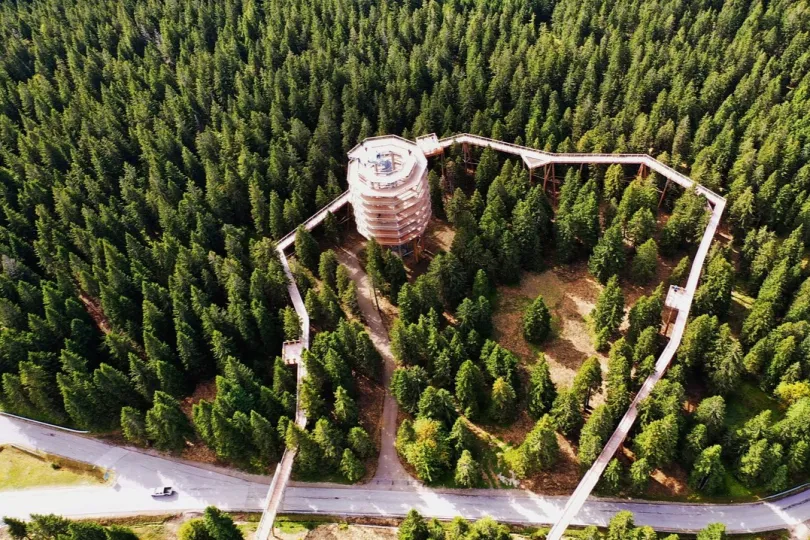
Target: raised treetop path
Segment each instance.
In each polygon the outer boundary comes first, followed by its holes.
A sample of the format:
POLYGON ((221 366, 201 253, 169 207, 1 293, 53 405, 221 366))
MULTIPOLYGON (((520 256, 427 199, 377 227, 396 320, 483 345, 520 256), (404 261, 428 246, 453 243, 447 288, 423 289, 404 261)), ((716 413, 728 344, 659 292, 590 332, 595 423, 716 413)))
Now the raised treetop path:
POLYGON ((567 502, 562 513, 548 534, 548 540, 560 540, 565 531, 580 510, 614 455, 626 438, 638 415, 638 404, 648 397, 669 366, 682 339, 695 292, 697 288, 703 265, 726 204, 725 199, 679 172, 646 154, 598 154, 576 153, 551 153, 470 134, 458 134, 439 140, 432 134, 417 139, 417 143, 426 155, 443 154, 445 149, 455 144, 468 145, 487 148, 519 156, 529 170, 553 164, 571 165, 576 164, 637 165, 657 173, 687 190, 693 190, 706 198, 711 212, 711 217, 702 237, 690 271, 686 287, 677 291, 677 302, 671 303, 670 307, 677 309, 678 313, 668 344, 658 359, 653 373, 647 378, 597 459, 584 476, 567 502))
MULTIPOLYGON (((549 533, 548 540, 559 540, 587 499, 610 461, 627 436, 638 415, 638 404, 647 397, 666 371, 682 339, 694 294, 698 284, 703 265, 726 203, 725 199, 679 172, 646 154, 617 154, 551 153, 471 134, 457 134, 440 140, 433 134, 416 138, 417 147, 427 156, 443 155, 445 149, 457 144, 487 148, 519 156, 529 171, 554 164, 571 165, 580 164, 637 165, 658 174, 688 190, 692 189, 706 198, 712 214, 693 261, 686 288, 678 291, 678 303, 672 306, 678 313, 669 341, 657 362, 654 371, 644 383, 597 459, 587 472, 566 504, 562 513, 549 533)), ((301 343, 285 345, 285 360, 298 364, 297 377, 297 391, 306 373, 299 356, 309 345, 309 317, 293 277, 284 251, 295 243, 296 231, 293 230, 277 242, 277 249, 288 280, 288 290, 294 307, 302 323, 301 343)), ((295 455, 295 450, 286 450, 278 466, 268 494, 267 502, 256 535, 256 539, 265 540, 272 535, 274 519, 282 501, 291 473, 295 455)), ((330 212, 335 212, 351 201, 347 191, 302 223, 307 230, 311 230, 322 222, 330 212)), ((298 401, 296 407, 296 423, 302 427, 306 426, 306 416, 298 401)))

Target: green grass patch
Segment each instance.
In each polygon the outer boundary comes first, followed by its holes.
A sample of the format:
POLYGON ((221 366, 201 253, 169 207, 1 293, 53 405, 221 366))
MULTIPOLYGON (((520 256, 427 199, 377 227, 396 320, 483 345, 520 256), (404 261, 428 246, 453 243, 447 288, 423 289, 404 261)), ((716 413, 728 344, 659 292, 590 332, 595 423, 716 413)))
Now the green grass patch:
POLYGON ((724 489, 727 497, 735 500, 754 499, 758 498, 757 494, 739 481, 736 477, 727 470, 724 476, 724 489))
POLYGON ((169 538, 169 532, 167 527, 162 523, 154 522, 156 523, 147 523, 136 525, 130 525, 128 526, 137 536, 140 540, 164 540, 169 538))
POLYGON ((764 411, 769 409, 773 412, 772 420, 777 421, 784 415, 778 401, 749 381, 744 381, 726 399, 726 424, 730 430, 739 429, 749 420, 764 411))
POLYGON ((104 471, 94 467, 61 458, 40 455, 9 446, 0 447, 0 490, 10 490, 54 486, 68 486, 104 484, 104 471))
POLYGON ((295 534, 304 533, 312 530, 321 525, 328 523, 334 523, 335 519, 328 516, 323 516, 322 518, 316 517, 299 518, 293 515, 288 516, 277 516, 275 523, 275 527, 279 529, 282 533, 289 534, 295 534))

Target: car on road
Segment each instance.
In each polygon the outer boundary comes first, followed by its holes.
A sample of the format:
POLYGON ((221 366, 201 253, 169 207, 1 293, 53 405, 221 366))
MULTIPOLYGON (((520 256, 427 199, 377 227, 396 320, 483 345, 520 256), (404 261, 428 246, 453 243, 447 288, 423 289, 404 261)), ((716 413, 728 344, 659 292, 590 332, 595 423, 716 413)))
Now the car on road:
POLYGON ((152 497, 165 497, 173 495, 176 491, 170 486, 162 486, 154 489, 152 493, 152 497))

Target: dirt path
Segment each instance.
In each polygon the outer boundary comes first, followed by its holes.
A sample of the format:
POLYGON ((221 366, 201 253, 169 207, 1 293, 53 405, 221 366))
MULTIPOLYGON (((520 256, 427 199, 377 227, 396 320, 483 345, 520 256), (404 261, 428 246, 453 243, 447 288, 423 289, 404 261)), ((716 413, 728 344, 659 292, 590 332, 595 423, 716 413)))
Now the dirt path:
POLYGON ((400 463, 395 447, 398 407, 396 401, 389 391, 389 383, 393 372, 396 367, 396 363, 391 351, 388 330, 376 309, 370 280, 362 267, 357 254, 363 246, 358 243, 352 252, 340 247, 336 252, 338 260, 346 266, 358 289, 358 301, 372 341, 382 356, 384 364, 383 385, 385 389, 385 397, 383 409, 381 433, 381 445, 378 465, 375 475, 369 484, 418 484, 407 472, 400 463))

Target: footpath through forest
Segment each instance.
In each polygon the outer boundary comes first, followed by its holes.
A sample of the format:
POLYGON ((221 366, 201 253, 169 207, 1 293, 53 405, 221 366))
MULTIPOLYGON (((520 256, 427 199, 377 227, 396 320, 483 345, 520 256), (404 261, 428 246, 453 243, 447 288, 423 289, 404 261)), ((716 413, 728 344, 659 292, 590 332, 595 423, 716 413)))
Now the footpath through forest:
POLYGON ((381 316, 376 307, 371 281, 365 272, 359 258, 359 252, 364 244, 358 244, 352 251, 341 248, 336 251, 339 262, 346 266, 352 280, 356 283, 358 292, 358 303, 373 343, 382 356, 384 362, 382 383, 385 391, 380 443, 381 445, 377 469, 370 483, 381 485, 415 485, 419 483, 409 475, 400 462, 395 448, 398 410, 398 405, 389 388, 389 383, 397 364, 392 354, 387 329, 381 316))

